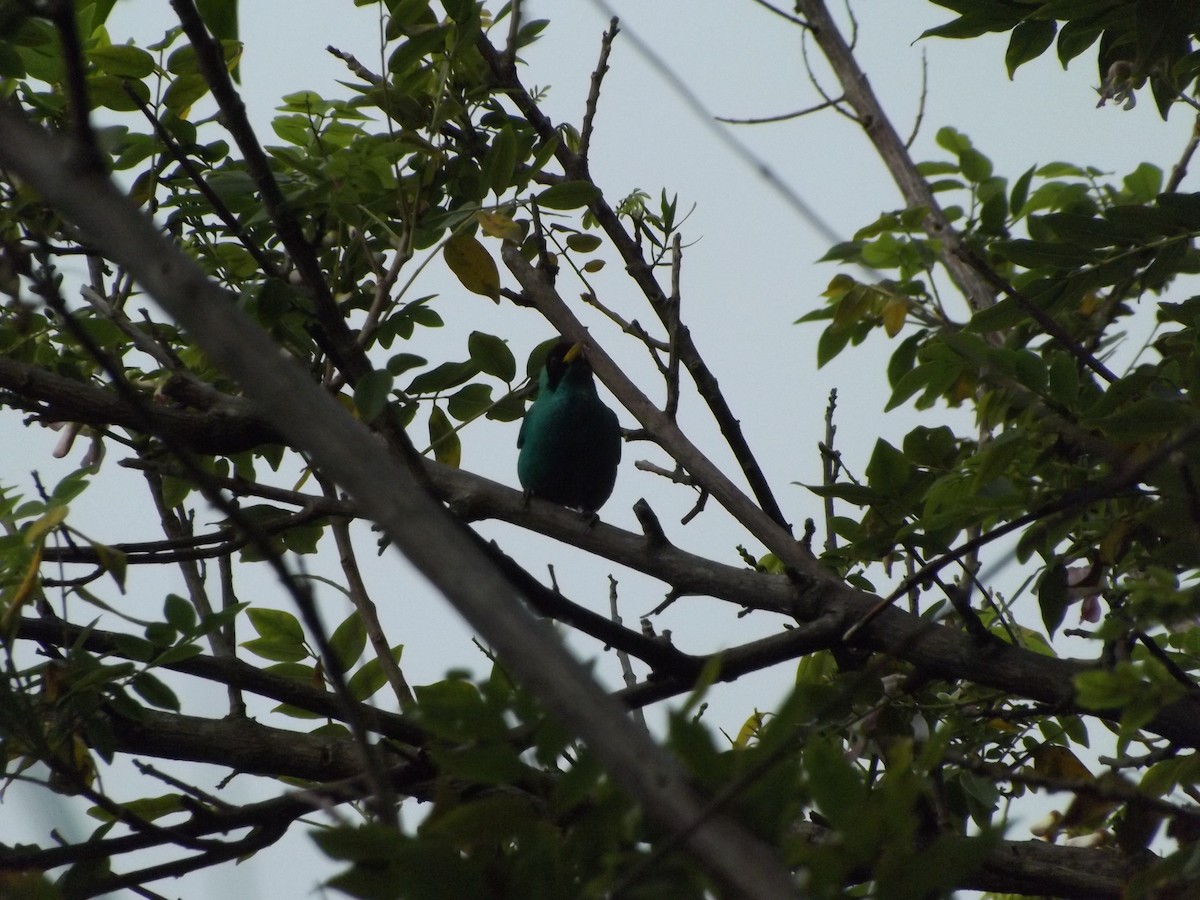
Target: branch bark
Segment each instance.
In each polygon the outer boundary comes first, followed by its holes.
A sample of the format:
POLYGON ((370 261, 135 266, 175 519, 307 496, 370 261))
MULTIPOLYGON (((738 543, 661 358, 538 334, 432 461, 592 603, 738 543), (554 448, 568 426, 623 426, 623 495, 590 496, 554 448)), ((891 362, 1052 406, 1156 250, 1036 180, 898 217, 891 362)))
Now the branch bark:
POLYGON ((0 159, 73 222, 109 258, 125 266, 148 293, 187 330, 214 363, 237 380, 262 413, 293 445, 301 448, 358 503, 364 514, 381 525, 396 545, 498 652, 510 671, 574 733, 582 737, 616 781, 670 831, 686 834, 686 844, 699 863, 732 891, 759 898, 794 898, 793 878, 774 851, 729 818, 708 814, 679 762, 630 721, 621 706, 605 694, 560 642, 525 611, 510 583, 449 514, 358 420, 354 419, 295 363, 281 358, 276 346, 181 250, 169 242, 107 179, 71 166, 63 159, 63 145, 6 106, 0 106, 0 159))
POLYGON ((946 217, 923 176, 918 172, 902 138, 898 135, 870 86, 869 81, 843 38, 823 0, 797 0, 796 7, 842 85, 845 100, 853 109, 860 124, 891 174, 905 201, 910 207, 922 207, 928 211, 924 221, 925 232, 943 242, 942 261, 954 282, 963 293, 973 312, 994 305, 995 295, 983 277, 963 259, 961 238, 946 217))

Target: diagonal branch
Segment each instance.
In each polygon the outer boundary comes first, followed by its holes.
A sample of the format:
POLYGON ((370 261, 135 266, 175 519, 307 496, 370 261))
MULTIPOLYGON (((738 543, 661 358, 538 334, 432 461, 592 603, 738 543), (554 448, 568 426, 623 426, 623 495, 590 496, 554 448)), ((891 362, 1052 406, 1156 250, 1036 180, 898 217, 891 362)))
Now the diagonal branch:
POLYGON ((222 121, 238 145, 282 242, 313 299, 315 312, 321 327, 323 348, 352 383, 371 368, 364 352, 356 343, 334 299, 311 242, 306 239, 300 222, 296 219, 273 174, 268 159, 249 122, 244 104, 231 79, 221 45, 209 32, 193 0, 171 0, 182 27, 196 51, 197 63, 222 113, 222 121))
POLYGON ((923 227, 929 235, 942 241, 944 248, 942 259, 952 279, 963 293, 974 312, 995 304, 994 293, 985 280, 960 254, 961 238, 946 217, 924 178, 909 155, 902 138, 898 135, 870 86, 866 75, 859 66, 822 0, 797 0, 796 7, 841 83, 845 100, 853 109, 859 122, 887 167, 905 200, 911 206, 927 209, 923 227))
POLYGON ((669 832, 685 832, 687 847, 697 861, 730 891, 755 898, 794 898, 793 878, 774 850, 727 816, 706 816, 706 807, 679 761, 629 720, 623 708, 607 695, 559 641, 529 615, 510 582, 415 477, 373 434, 319 387, 295 361, 281 357, 273 341, 117 190, 111 180, 67 167, 54 139, 0 104, 0 163, 11 168, 86 234, 107 257, 125 266, 145 290, 190 333, 214 364, 236 379, 268 420, 337 482, 495 649, 508 669, 561 721, 591 747, 601 765, 669 832))
MULTIPOLYGON (((521 285, 531 303, 568 339, 588 343, 588 360, 602 381, 662 447, 700 482, 738 521, 786 564, 819 584, 837 581, 835 576, 817 562, 797 544, 788 531, 752 501, 684 435, 679 426, 653 404, 600 347, 589 341, 586 330, 564 302, 551 281, 540 269, 533 268, 524 258, 515 244, 506 242, 501 253, 505 263, 521 285)), ((678 334, 686 334, 686 329, 681 327, 678 334)))
MULTIPOLYGON (((689 371, 700 395, 708 406, 761 508, 780 528, 787 530, 789 526, 764 474, 742 431, 739 421, 721 393, 717 379, 702 358, 687 327, 678 327, 675 337, 675 347, 679 360, 689 371)), ((569 179, 591 181, 586 159, 559 140, 556 126, 543 112, 521 82, 513 66, 507 65, 487 39, 482 36, 476 45, 498 81, 544 142, 556 144, 555 154, 569 179)), ((625 229, 616 213, 601 195, 588 206, 625 262, 626 269, 664 325, 671 329, 671 311, 667 296, 655 278, 653 268, 643 255, 639 244, 625 229)))

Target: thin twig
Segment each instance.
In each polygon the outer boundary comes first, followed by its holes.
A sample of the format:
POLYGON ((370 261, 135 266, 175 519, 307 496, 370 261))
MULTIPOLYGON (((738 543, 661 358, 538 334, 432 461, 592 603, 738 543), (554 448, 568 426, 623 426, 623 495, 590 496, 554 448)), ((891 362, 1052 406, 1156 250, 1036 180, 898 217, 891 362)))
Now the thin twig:
POLYGON ((1200 143, 1200 115, 1197 115, 1190 138, 1180 158, 1174 165, 1164 190, 1167 194, 1177 191, 1188 171, 1188 166, 1200 143))
POLYGON ((918 109, 910 134, 904 144, 905 150, 910 150, 918 135, 924 118, 928 94, 928 65, 927 56, 923 49, 921 59, 922 75, 918 109))
POLYGON ((610 20, 608 29, 603 33, 600 53, 597 65, 591 77, 589 91, 585 106, 585 112, 580 132, 578 155, 586 166, 603 79, 609 69, 608 60, 613 42, 619 31, 618 18, 614 15, 610 20))
POLYGON ((808 28, 807 23, 802 19, 764 0, 752 0, 757 4, 768 10, 772 13, 802 28, 808 28))
POLYGON ((719 116, 715 117, 717 121, 733 125, 751 125, 776 123, 795 119, 835 106, 845 100, 844 95, 836 98, 831 98, 815 105, 792 112, 762 117, 747 117, 743 118, 719 116))
MULTIPOLYGON (((835 439, 837 428, 833 421, 837 403, 837 388, 831 388, 825 415, 825 440, 821 447, 823 485, 829 489, 836 481, 840 464, 838 457, 834 454, 835 439)), ((833 553, 837 548, 837 538, 833 525, 835 513, 834 497, 828 494, 824 499, 824 509, 826 525, 825 553, 833 553)))
MULTIPOLYGON (((378 616, 377 608, 368 593, 357 563, 349 531, 349 519, 337 518, 330 521, 339 553, 339 559, 345 575, 348 593, 358 615, 363 618, 366 634, 381 668, 403 712, 412 712, 416 704, 415 698, 394 656, 378 616)), ((336 489, 328 480, 318 476, 318 480, 326 497, 330 499, 337 499, 336 489)))
MULTIPOLYGON (((609 591, 610 617, 613 623, 619 627, 623 627, 623 622, 618 609, 617 580, 609 574, 609 591)), ((629 655, 618 648, 617 655, 626 687, 633 687, 638 683, 637 678, 633 671, 629 655)), ((635 707, 633 711, 633 718, 643 727, 647 727, 642 707, 635 707)))
POLYGON ((678 335, 679 331, 681 302, 680 277, 682 262, 682 246, 681 235, 677 232, 674 237, 672 248, 671 281, 671 293, 667 303, 665 323, 668 331, 669 351, 666 378, 667 395, 663 413, 674 422, 676 418, 680 396, 679 371, 680 367, 678 335))

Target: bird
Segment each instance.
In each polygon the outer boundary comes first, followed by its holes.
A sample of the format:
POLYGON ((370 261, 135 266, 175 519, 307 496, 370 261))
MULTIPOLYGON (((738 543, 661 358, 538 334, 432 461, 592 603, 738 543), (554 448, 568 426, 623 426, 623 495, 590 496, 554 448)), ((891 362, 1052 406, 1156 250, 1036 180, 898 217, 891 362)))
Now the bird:
POLYGON ((584 344, 561 340, 549 352, 539 379, 537 396, 525 414, 518 437, 518 476, 527 500, 532 496, 573 508, 594 519, 596 511, 607 501, 613 490, 622 449, 622 438, 617 416, 598 396, 591 367, 584 355, 584 344))

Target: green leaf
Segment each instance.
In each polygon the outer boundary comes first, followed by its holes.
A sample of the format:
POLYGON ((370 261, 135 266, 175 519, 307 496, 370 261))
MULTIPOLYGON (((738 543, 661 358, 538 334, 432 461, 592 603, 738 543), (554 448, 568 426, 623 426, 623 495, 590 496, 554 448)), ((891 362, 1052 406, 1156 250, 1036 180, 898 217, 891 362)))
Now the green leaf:
POLYGON ((1057 54, 1064 69, 1068 67, 1069 62, 1088 49, 1097 39, 1103 31, 1103 27, 1097 20, 1093 19, 1077 19, 1066 22, 1059 31, 1057 45, 1057 54))
POLYGON ((339 672, 346 673, 360 657, 366 645, 366 626, 364 618, 355 610, 337 628, 330 637, 330 644, 339 672))
POLYGON ((1149 163, 1141 163, 1135 170, 1123 179, 1123 184, 1136 202, 1149 203, 1158 195, 1162 188, 1163 174, 1161 168, 1149 163))
POLYGON ((131 684, 134 691, 148 703, 153 706, 175 712, 179 712, 180 708, 178 699, 172 690, 163 682, 149 672, 143 671, 133 677, 131 684))
POLYGON ((904 455, 915 464, 933 468, 942 468, 950 465, 956 454, 957 448, 957 440, 952 429, 947 426, 933 428, 918 426, 905 436, 903 443, 904 455))
POLYGON ((807 784, 816 805, 822 814, 839 829, 853 829, 867 802, 866 790, 852 763, 846 758, 840 743, 828 738, 815 736, 809 740, 804 752, 804 763, 807 774, 807 784))
POLYGON ((197 101, 206 95, 209 90, 207 82, 200 73, 190 73, 179 76, 172 81, 163 98, 163 104, 169 110, 182 116, 197 101))
POLYGON ((1197 416, 1195 409, 1184 400, 1161 397, 1148 397, 1134 402, 1119 410, 1092 423, 1114 441, 1123 442, 1144 442, 1194 422, 1197 416))
POLYGON ((841 482, 831 485, 804 485, 807 489, 818 496, 844 500, 859 506, 869 506, 882 498, 869 486, 845 482, 841 482))
POLYGON ((540 207, 548 209, 561 210, 572 210, 586 206, 600 197, 600 191, 593 183, 585 181, 567 181, 553 185, 539 193, 534 198, 540 207))
MULTIPOLYGON (((352 697, 360 701, 364 701, 373 695, 387 683, 387 678, 382 665, 377 657, 373 657, 361 666, 350 678, 347 683, 347 687, 352 697)), ((398 662, 401 657, 403 645, 399 644, 392 648, 393 658, 398 662)))
POLYGON ((991 177, 993 172, 993 166, 990 160, 983 154, 973 148, 968 148, 959 153, 960 164, 963 174, 973 183, 980 183, 991 177))
POLYGON ((297 618, 292 614, 283 610, 261 607, 252 607, 247 610, 247 616, 250 622, 260 637, 290 642, 296 644, 303 644, 303 630, 297 618))
POLYGON ((471 384, 462 388, 450 397, 447 403, 447 412, 454 418, 461 422, 470 421, 487 412, 492 404, 492 389, 490 385, 480 384, 471 384))
POLYGON ((119 112, 129 112, 139 109, 138 100, 147 105, 150 99, 149 89, 141 81, 133 81, 106 74, 92 74, 87 77, 88 96, 95 105, 119 112), (129 96, 131 91, 135 97, 129 96))
POLYGON ((430 444, 436 461, 457 469, 461 463, 461 442, 446 414, 440 407, 435 405, 431 411, 428 426, 430 444))
POLYGON ((197 0, 197 8, 208 29, 218 41, 236 41, 238 37, 238 3, 231 0, 197 0))
POLYGON ((367 422, 373 422, 383 411, 387 405, 389 395, 393 385, 393 375, 388 369, 375 369, 362 376, 356 384, 354 390, 354 405, 361 419, 367 422))
POLYGON ((966 136, 949 126, 944 126, 937 131, 935 137, 936 143, 941 147, 953 153, 957 156, 971 147, 971 142, 966 136))
POLYGON ((934 368, 927 364, 921 364, 905 373, 893 387, 893 392, 884 410, 886 412, 898 407, 919 391, 928 387, 935 372, 934 368))
POLYGON ((880 438, 876 443, 870 460, 865 470, 871 490, 881 496, 898 496, 908 482, 914 471, 912 464, 897 448, 880 438))
MULTIPOLYGON (((120 808, 146 821, 153 821, 166 815, 181 811, 185 809, 181 794, 173 793, 151 798, 147 797, 119 804, 120 808)), ((113 814, 109 811, 100 807, 92 807, 87 810, 88 816, 103 822, 117 821, 113 814)))
POLYGON ((817 364, 819 369, 836 357, 846 346, 851 336, 851 329, 837 326, 830 326, 823 331, 818 342, 817 364))
POLYGON ((468 339, 468 350, 470 359, 481 372, 491 375, 509 384, 516 378, 516 364, 514 356, 504 340, 496 336, 473 330, 468 339))
POLYGON ((1065 566, 1059 561, 1055 561, 1052 565, 1048 566, 1039 580, 1037 590, 1039 607, 1041 612, 1043 623, 1049 635, 1053 635, 1062 622, 1069 604, 1067 574, 1065 566))
POLYGON ((1038 221, 1047 225, 1061 241, 1087 248, 1093 248, 1113 246, 1122 242, 1122 232, 1107 219, 1096 216, 1089 216, 1066 212, 1055 212, 1038 217, 1038 221))
POLYGON ((1031 166, 1015 182, 1010 194, 1009 205, 1013 215, 1018 218, 1022 215, 1024 206, 1028 197, 1029 190, 1035 167, 1031 166))
POLYGON ((412 368, 418 367, 426 364, 427 360, 423 357, 410 353, 398 353, 389 358, 386 368, 388 372, 394 376, 397 376, 412 368))
POLYGON ((591 234, 575 233, 567 237, 566 243, 569 248, 575 251, 583 253, 589 253, 594 251, 601 246, 602 240, 599 236, 591 234))
POLYGON ((1057 29, 1056 22, 1052 19, 1029 19, 1016 25, 1011 34, 1005 59, 1010 81, 1019 66, 1041 55, 1053 43, 1057 29))
POLYGON ((194 629, 197 621, 196 611, 192 604, 184 598, 173 593, 167 595, 164 606, 164 616, 167 622, 181 634, 188 634, 194 629))
POLYGON ((243 641, 240 646, 262 658, 278 662, 298 662, 309 657, 309 653, 302 644, 280 638, 260 638, 243 641))
POLYGON ((981 310, 973 315, 967 327, 973 333, 985 333, 993 331, 1005 331, 1025 321, 1029 316, 1028 312, 1012 297, 1006 297, 991 306, 981 310))
POLYGON ((515 131, 510 124, 505 124, 499 131, 493 141, 492 148, 485 160, 483 169, 488 184, 498 197, 511 186, 517 158, 517 141, 515 131))
POLYGON ((356 827, 344 826, 317 830, 311 833, 313 840, 329 858, 347 861, 387 863, 401 846, 412 841, 393 828, 381 824, 369 823, 356 827))
POLYGON ((1026 7, 982 0, 978 0, 956 19, 942 25, 929 29, 922 33, 921 37, 939 37, 957 39, 973 38, 991 32, 1006 32, 1013 28, 1023 15, 1026 7))
POLYGON ((154 57, 143 49, 129 45, 111 45, 103 47, 96 47, 87 52, 88 59, 102 72, 120 78, 142 79, 154 73, 156 66, 154 57))
POLYGON ((1080 381, 1077 365, 1073 358, 1064 353, 1055 354, 1051 362, 1048 375, 1048 385, 1051 398, 1066 407, 1071 408, 1079 397, 1080 381))
POLYGON ((407 389, 407 393, 417 395, 439 393, 449 388, 458 386, 479 374, 480 370, 474 359, 463 362, 449 362, 440 364, 433 369, 415 376, 407 389))
POLYGON ((1005 241, 997 241, 992 246, 995 251, 1013 263, 1028 268, 1047 266, 1058 268, 1077 268, 1094 262, 1098 259, 1095 254, 1073 245, 1020 239, 1005 241))

